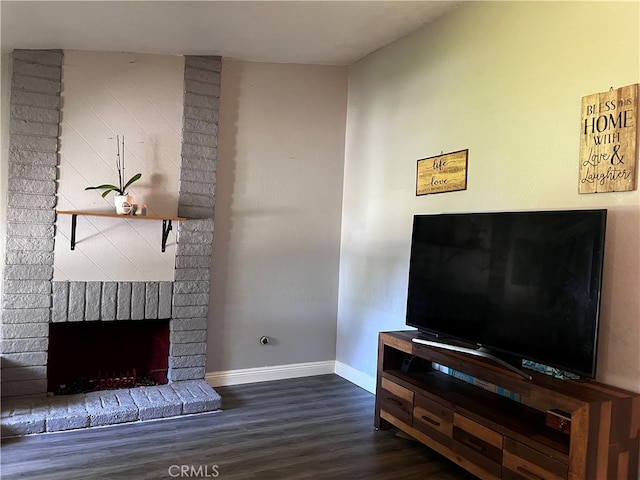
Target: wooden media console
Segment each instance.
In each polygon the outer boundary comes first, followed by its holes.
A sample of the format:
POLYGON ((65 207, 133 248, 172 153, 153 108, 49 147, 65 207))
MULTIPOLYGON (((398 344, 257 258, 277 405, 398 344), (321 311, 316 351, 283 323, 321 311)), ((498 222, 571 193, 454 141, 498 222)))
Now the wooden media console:
POLYGON ((419 335, 417 331, 380 332, 379 342, 375 418, 375 426, 379 429, 398 428, 482 479, 539 480, 607 480, 620 479, 637 480, 640 449, 640 395, 593 381, 562 380, 529 370, 531 381, 488 359, 416 343, 411 340, 419 335), (547 426, 546 411, 559 410, 570 415, 570 429, 547 426))

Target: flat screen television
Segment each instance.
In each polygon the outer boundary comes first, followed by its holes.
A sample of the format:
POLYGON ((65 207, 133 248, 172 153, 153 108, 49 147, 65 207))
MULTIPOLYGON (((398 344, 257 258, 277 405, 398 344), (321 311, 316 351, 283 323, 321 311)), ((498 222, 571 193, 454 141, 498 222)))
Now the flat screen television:
POLYGON ((488 349, 498 357, 502 355, 529 360, 585 377, 595 378, 606 219, 607 210, 566 210, 550 211, 414 215, 410 257, 406 324, 444 341, 448 338, 488 349))

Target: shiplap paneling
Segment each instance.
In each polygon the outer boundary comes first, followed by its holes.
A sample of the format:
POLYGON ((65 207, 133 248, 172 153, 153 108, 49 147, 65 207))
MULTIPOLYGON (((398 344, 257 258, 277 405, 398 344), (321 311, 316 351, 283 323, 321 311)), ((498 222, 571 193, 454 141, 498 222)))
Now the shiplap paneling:
MULTIPOLYGON (((84 191, 86 186, 117 182, 115 136, 124 134, 126 139, 126 179, 141 171, 143 178, 128 189, 136 204, 148 204, 148 215, 176 215, 178 207, 182 130, 184 67, 184 57, 122 53, 67 51, 64 58, 58 193, 57 209, 113 211, 113 193, 103 200, 97 191, 84 191)), ((161 252, 161 222, 92 217, 79 217, 76 233, 76 250, 70 251, 71 216, 58 215, 56 226, 54 280, 97 281, 172 281, 174 276, 176 227, 169 236, 166 252, 161 252)))

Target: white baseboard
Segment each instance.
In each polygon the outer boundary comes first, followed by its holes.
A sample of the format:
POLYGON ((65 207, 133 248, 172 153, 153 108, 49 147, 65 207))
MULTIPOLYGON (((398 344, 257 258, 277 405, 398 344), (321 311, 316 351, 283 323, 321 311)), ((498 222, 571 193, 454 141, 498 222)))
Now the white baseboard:
POLYGON ((205 379, 210 386, 214 387, 234 385, 301 377, 336 373, 335 361, 322 361, 265 367, 251 368, 217 372, 210 372, 205 374, 205 379))
POLYGON ((376 378, 368 375, 348 365, 338 361, 335 361, 335 373, 358 386, 374 394, 376 389, 376 378))

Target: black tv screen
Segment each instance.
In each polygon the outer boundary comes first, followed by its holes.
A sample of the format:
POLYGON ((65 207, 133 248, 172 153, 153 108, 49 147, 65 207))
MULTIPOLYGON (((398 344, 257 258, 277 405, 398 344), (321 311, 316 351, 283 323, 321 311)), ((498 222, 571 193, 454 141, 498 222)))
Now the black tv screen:
POLYGON ((490 349, 497 354, 504 353, 591 378, 595 378, 599 312, 607 210, 573 210, 565 211, 516 212, 415 215, 410 257, 406 324, 428 334, 465 341, 490 349))

